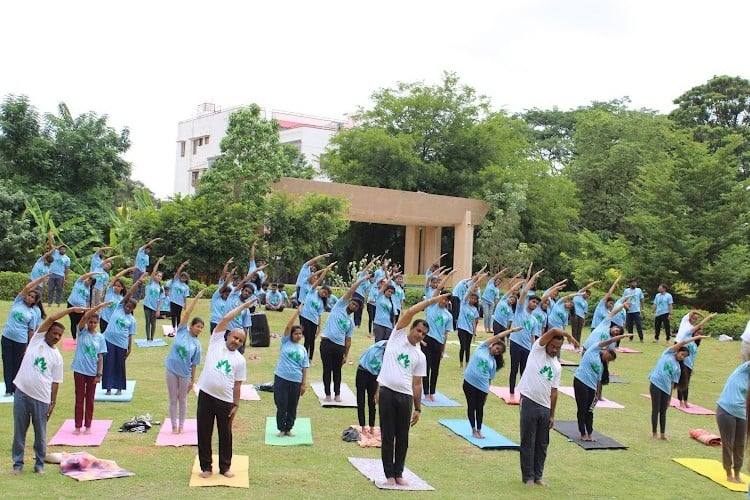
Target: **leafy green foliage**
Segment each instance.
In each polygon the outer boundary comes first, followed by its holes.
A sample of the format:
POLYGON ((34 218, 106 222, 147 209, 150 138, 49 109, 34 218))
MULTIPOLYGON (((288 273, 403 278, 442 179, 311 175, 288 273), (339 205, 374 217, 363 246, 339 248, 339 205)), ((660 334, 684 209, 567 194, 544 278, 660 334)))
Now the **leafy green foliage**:
POLYGON ((15 191, 8 181, 0 180, 0 269, 19 269, 30 268, 37 256, 33 250, 37 247, 39 236, 30 228, 30 221, 24 212, 24 205, 25 195, 20 191, 15 191))

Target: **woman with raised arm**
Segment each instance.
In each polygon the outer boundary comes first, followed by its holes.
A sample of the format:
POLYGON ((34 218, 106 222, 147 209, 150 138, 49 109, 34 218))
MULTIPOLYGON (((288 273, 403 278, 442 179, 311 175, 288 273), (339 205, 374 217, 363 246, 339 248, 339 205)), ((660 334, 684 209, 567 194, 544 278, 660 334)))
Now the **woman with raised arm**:
POLYGON ((134 263, 135 270, 133 272, 133 287, 137 283, 141 283, 136 288, 133 294, 133 298, 139 300, 143 298, 143 281, 139 281, 140 276, 146 273, 150 263, 150 259, 149 255, 152 250, 152 245, 163 238, 155 238, 138 248, 134 263))
POLYGON ((299 399, 307 390, 307 371, 310 366, 307 351, 301 343, 304 337, 301 326, 295 323, 302 308, 300 305, 292 315, 287 324, 281 340, 280 353, 274 373, 274 401, 277 409, 276 418, 278 437, 287 436, 295 436, 292 432, 295 423, 299 399))
POLYGON ((652 437, 657 439, 657 419, 661 431, 659 439, 666 440, 665 430, 666 426, 666 412, 670 402, 672 390, 680 379, 683 367, 683 361, 691 354, 687 344, 703 338, 709 338, 706 336, 693 336, 668 348, 662 353, 649 375, 651 404, 652 408, 651 415, 652 437))
MULTIPOLYGON (((680 379, 677 385, 677 396, 680 406, 684 408, 688 408, 689 385, 692 375, 700 341, 688 344, 689 354, 685 359, 683 365, 684 370, 682 371, 680 379)), ((676 339, 678 342, 694 336, 702 334, 704 325, 716 316, 716 313, 711 313, 699 322, 697 322, 697 315, 691 320, 697 323, 686 329, 686 334, 683 334, 681 338, 676 339)))
POLYGON ((47 279, 47 275, 43 275, 26 284, 22 290, 18 293, 11 306, 8 314, 8 318, 4 327, 0 343, 2 351, 3 372, 5 387, 5 398, 14 395, 15 389, 13 381, 17 374, 22 362, 28 343, 37 327, 37 316, 34 310, 34 306, 40 297, 38 287, 47 279))
POLYGON ((296 282, 296 293, 297 299, 300 303, 304 300, 305 294, 302 292, 308 282, 310 276, 316 272, 315 265, 321 259, 331 256, 331 253, 325 253, 312 258, 304 263, 298 274, 296 282))
POLYGON ((378 385, 377 378, 380 372, 383 360, 383 355, 388 341, 385 340, 376 342, 366 349, 360 357, 356 375, 356 390, 358 422, 364 435, 371 435, 375 426, 376 412, 376 396, 378 389, 378 385), (368 417, 367 422, 365 419, 365 400, 368 408, 368 417), (368 423, 369 427, 364 424, 368 423))
POLYGON ((375 314, 373 327, 373 331, 375 342, 388 339, 394 327, 396 321, 395 317, 396 311, 395 299, 396 287, 390 283, 390 277, 386 274, 377 284, 377 289, 375 305, 375 314))
POLYGON ((477 306, 479 304, 478 283, 483 274, 477 274, 467 285, 467 293, 461 298, 459 315, 457 321, 457 333, 460 344, 459 355, 460 368, 463 369, 469 361, 471 343, 475 337, 479 314, 477 306))
POLYGON ((742 468, 747 434, 747 405, 750 400, 750 363, 744 361, 729 376, 717 401, 716 414, 716 420, 721 438, 722 450, 722 463, 729 483, 743 483, 740 474, 742 468))
POLYGON ((103 302, 98 305, 85 311, 76 327, 78 331, 78 336, 75 353, 71 366, 74 375, 75 395, 74 418, 74 434, 79 434, 83 425, 85 427, 84 434, 90 434, 94 409, 94 399, 97 383, 101 381, 103 370, 103 358, 107 351, 105 337, 98 331, 99 321, 99 311, 110 306, 110 303, 103 302))
POLYGON ((158 269, 164 259, 164 255, 157 260, 152 269, 149 283, 145 286, 143 304, 145 323, 146 338, 148 342, 153 342, 156 326, 156 320, 159 303, 163 289, 161 285, 162 274, 158 269))
POLYGON ((620 334, 602 341, 586 350, 574 375, 574 391, 577 407, 577 416, 578 426, 582 441, 596 441, 592 436, 593 430, 593 411, 601 391, 602 375, 605 370, 605 366, 616 359, 616 351, 607 347, 625 337, 632 338, 632 334, 620 334))
POLYGON ((516 275, 511 281, 509 289, 500 299, 496 305, 492 317, 492 327, 494 335, 508 329, 512 322, 517 305, 518 291, 523 283, 523 280, 516 280, 520 275, 516 275))
POLYGON ((108 308, 104 308, 100 312, 99 328, 101 333, 105 332, 112 314, 128 292, 125 282, 121 278, 125 276, 128 273, 135 270, 135 267, 130 267, 117 274, 110 282, 105 293, 104 301, 111 304, 108 308))
POLYGON ((488 280, 481 297, 481 305, 483 313, 483 317, 485 333, 492 333, 492 316, 494 311, 495 305, 502 295, 499 288, 502 276, 507 272, 507 268, 501 270, 488 280))
POLYGON ((590 324, 592 330, 596 328, 601 322, 605 320, 614 306, 616 301, 613 294, 622 276, 618 276, 618 278, 614 281, 605 295, 598 303, 594 311, 592 318, 591 325, 590 324))
POLYGON ((308 294, 300 299, 305 303, 300 313, 300 320, 305 340, 304 344, 308 352, 308 358, 312 361, 315 348, 315 340, 317 336, 321 315, 326 307, 327 300, 331 293, 330 287, 324 285, 319 287, 328 272, 337 262, 333 262, 323 269, 312 284, 308 294))
POLYGON ((133 314, 138 302, 131 297, 139 285, 149 276, 143 273, 138 280, 131 287, 113 311, 104 334, 107 344, 107 353, 104 357, 102 387, 106 390, 106 394, 110 396, 112 388, 116 389, 116 395, 122 395, 122 389, 126 389, 126 361, 132 350, 133 337, 136 332, 136 321, 133 314))
POLYGON ((166 380, 169 398, 169 415, 173 434, 181 434, 183 430, 186 416, 187 398, 189 392, 192 388, 195 381, 196 368, 201 362, 202 347, 198 338, 204 327, 204 321, 199 317, 195 317, 190 321, 190 316, 206 289, 198 292, 193 300, 189 302, 184 311, 177 329, 176 335, 165 361, 166 373, 166 380), (188 320, 190 324, 188 329, 188 320))
POLYGON ((536 338, 541 337, 541 328, 532 313, 540 302, 540 297, 536 295, 528 296, 528 291, 532 289, 537 279, 544 270, 543 269, 531 276, 531 265, 519 297, 513 319, 513 325, 523 328, 509 335, 511 364, 509 372, 509 390, 511 398, 515 398, 515 387, 518 374, 523 375, 531 348, 536 338))
POLYGON ((472 429, 473 438, 483 439, 484 437, 481 432, 483 420, 483 412, 487 396, 490 389, 490 383, 494 378, 497 370, 504 366, 503 355, 506 349, 503 339, 515 331, 520 331, 522 327, 516 327, 492 336, 480 345, 470 359, 464 373, 463 389, 467 403, 467 416, 472 429))
POLYGON ((189 258, 179 266, 173 278, 170 293, 170 308, 172 316, 171 320, 173 331, 175 331, 178 324, 181 319, 182 311, 186 300, 190 295, 190 291, 188 283, 190 278, 188 273, 182 270, 189 264, 189 258))
MULTIPOLYGON (((85 309, 90 307, 91 303, 91 290, 95 281, 95 276, 103 273, 103 271, 88 272, 78 278, 74 283, 71 291, 67 299, 67 304, 69 308, 81 308, 85 309)), ((73 339, 76 339, 77 333, 77 326, 83 314, 72 313, 69 318, 71 325, 71 334, 73 339)))
MULTIPOLYGON (((452 327, 452 316, 448 308, 450 304, 450 293, 443 293, 440 300, 425 308, 425 318, 429 327, 428 334, 420 346, 425 356, 427 364, 426 374, 423 380, 424 399, 431 402, 435 401, 436 386, 439 373, 440 364, 445 351, 447 336, 452 327)), ((437 285, 441 287, 450 274, 442 279, 437 285)))
POLYGON ((232 457, 232 423, 239 407, 242 382, 246 380, 246 360, 238 350, 245 341, 245 331, 241 328, 232 328, 225 337, 225 333, 233 319, 247 309, 256 303, 254 298, 242 303, 224 316, 217 325, 210 338, 204 366, 198 381, 199 393, 196 413, 197 417, 198 454, 202 478, 212 476, 212 436, 215 421, 218 434, 218 452, 219 474, 232 478, 235 474, 230 470, 232 457))

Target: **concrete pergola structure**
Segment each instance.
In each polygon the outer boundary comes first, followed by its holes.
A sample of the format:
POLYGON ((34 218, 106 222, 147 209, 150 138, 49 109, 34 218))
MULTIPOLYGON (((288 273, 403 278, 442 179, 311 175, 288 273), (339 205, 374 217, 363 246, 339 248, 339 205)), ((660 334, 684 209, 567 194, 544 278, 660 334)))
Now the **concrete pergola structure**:
POLYGON ((301 196, 312 193, 345 198, 349 203, 349 219, 353 221, 405 226, 404 274, 421 274, 425 270, 419 268, 437 259, 441 253, 441 237, 442 227, 450 226, 454 228, 453 261, 452 266, 456 271, 453 282, 468 276, 472 273, 473 239, 474 227, 482 222, 488 210, 487 204, 480 200, 345 184, 284 177, 274 186, 275 190, 294 196, 301 196))

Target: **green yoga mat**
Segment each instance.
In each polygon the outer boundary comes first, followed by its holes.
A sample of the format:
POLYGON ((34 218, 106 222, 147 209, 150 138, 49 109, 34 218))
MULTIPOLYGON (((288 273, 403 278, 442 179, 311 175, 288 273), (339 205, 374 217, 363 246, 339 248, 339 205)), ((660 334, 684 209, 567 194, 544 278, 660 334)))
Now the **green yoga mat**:
POLYGON ((297 418, 292 432, 296 435, 294 436, 277 437, 278 430, 275 417, 267 417, 265 432, 265 444, 275 446, 289 446, 312 445, 313 443, 310 418, 297 418))

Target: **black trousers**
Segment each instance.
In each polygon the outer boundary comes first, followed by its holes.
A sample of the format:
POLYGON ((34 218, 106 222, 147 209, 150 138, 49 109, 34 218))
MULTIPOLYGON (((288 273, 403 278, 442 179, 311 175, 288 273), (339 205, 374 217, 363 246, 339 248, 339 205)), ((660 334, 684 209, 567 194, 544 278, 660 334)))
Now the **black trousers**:
POLYGON ((376 410, 376 406, 374 398, 378 385, 377 381, 377 377, 359 365, 356 375, 356 388, 357 404, 358 422, 360 426, 365 426, 365 399, 366 399, 368 410, 368 418, 367 422, 370 427, 375 427, 376 410))
POLYGON ((469 422, 473 430, 475 429, 481 431, 483 420, 483 412, 487 396, 487 393, 483 392, 464 380, 463 385, 463 389, 467 403, 467 414, 469 422))
POLYGON ((331 379, 333 379, 334 393, 336 396, 340 395, 341 379, 341 370, 345 347, 337 344, 326 338, 322 338, 320 345, 320 355, 323 367, 323 381, 324 391, 327 397, 331 395, 331 379))
POLYGON ((458 318, 460 311, 461 299, 458 297, 452 295, 450 298, 451 312, 453 319, 453 331, 457 330, 457 324, 458 318))
POLYGON ((219 459, 219 472, 222 474, 230 469, 232 456, 232 437, 231 424, 229 417, 233 404, 216 398, 200 390, 198 398, 197 412, 198 457, 202 471, 212 471, 212 438, 215 421, 218 433, 219 459))
POLYGON ((367 304, 368 320, 368 333, 370 334, 372 333, 373 325, 374 320, 376 312, 376 305, 368 302, 367 304))
POLYGON ((436 387, 443 350, 443 344, 431 337, 427 336, 423 339, 425 344, 421 346, 421 350, 425 354, 426 360, 426 376, 423 377, 423 393, 426 395, 431 394, 435 395, 436 387))
POLYGON ((514 342, 510 341, 510 350, 511 364, 509 376, 509 390, 511 394, 514 394, 516 379, 518 373, 523 374, 530 351, 526 349, 514 342))
MULTIPOLYGON (((74 340, 77 336, 77 327, 84 314, 80 313, 70 312, 69 317, 71 328, 71 335, 74 340)), ((69 308, 74 306, 68 302, 67 307, 69 308)))
POLYGON ((460 343, 459 358, 460 363, 468 362, 470 355, 470 350, 471 342, 473 337, 473 333, 467 331, 462 329, 458 329, 458 338, 460 343))
POLYGON ((4 335, 0 341, 1 344, 4 380, 6 389, 5 392, 11 394, 15 394, 15 386, 13 382, 19 370, 27 347, 27 343, 21 343, 8 339, 4 335))
POLYGON ((689 394, 689 385, 693 370, 686 365, 684 365, 685 371, 685 389, 677 389, 677 394, 678 400, 687 402, 689 394))
POLYGON ((497 335, 497 334, 501 333, 506 330, 508 330, 506 326, 501 324, 495 320, 493 320, 492 325, 493 334, 497 335))
POLYGON ((176 332, 177 327, 180 323, 182 314, 183 306, 177 304, 173 302, 170 302, 170 308, 172 328, 176 332))
POLYGON ((577 408, 577 416, 578 428, 581 436, 590 435, 593 431, 593 412, 596 401, 596 390, 591 388, 582 382, 578 378, 574 378, 574 391, 577 408))
POLYGON ((670 401, 670 396, 672 395, 666 393, 651 383, 650 386, 650 394, 652 410, 651 414, 652 432, 655 435, 657 431, 657 419, 659 423, 661 433, 664 434, 666 426, 666 414, 670 401))
POLYGON ((276 419, 277 429, 282 432, 287 432, 291 431, 295 423, 299 399, 300 399, 300 389, 301 383, 290 381, 275 375, 274 378, 274 401, 277 408, 276 419))
MULTIPOLYGON (((361 324, 363 312, 363 308, 359 307, 353 314, 354 324, 357 329, 361 324)), ((365 303, 365 299, 361 294, 355 293, 352 298, 358 299, 365 303)))
POLYGON ((665 330, 666 340, 669 341, 671 336, 671 333, 669 317, 669 312, 655 317, 654 324, 655 335, 655 339, 658 341, 662 325, 664 326, 665 330))
POLYGON ((643 334, 641 312, 626 312, 626 328, 628 333, 632 335, 634 326, 635 326, 639 339, 643 341, 643 334))
POLYGON ((315 339, 317 331, 318 325, 306 318, 300 316, 300 324, 302 328, 303 332, 304 340, 304 345, 308 352, 308 358, 312 361, 315 348, 315 339))
POLYGON ((408 447, 409 433, 413 399, 413 395, 396 392, 388 388, 381 386, 379 390, 379 402, 381 437, 382 442, 381 449, 381 456, 385 478, 402 478, 408 447))

